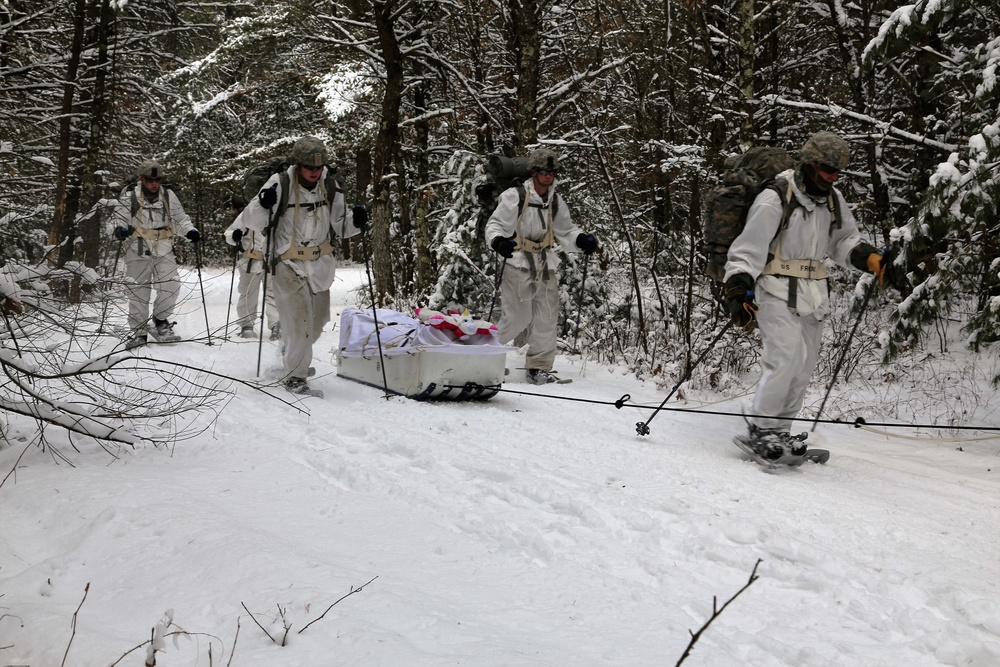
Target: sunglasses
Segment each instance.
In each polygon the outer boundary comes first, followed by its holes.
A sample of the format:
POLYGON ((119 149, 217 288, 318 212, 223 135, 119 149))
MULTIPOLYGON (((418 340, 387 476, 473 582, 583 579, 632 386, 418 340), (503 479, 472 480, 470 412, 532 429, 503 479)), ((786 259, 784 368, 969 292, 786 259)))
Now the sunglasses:
POLYGON ((829 175, 836 175, 840 173, 840 169, 824 163, 818 163, 818 169, 822 172, 829 175))
POLYGON ((300 165, 303 170, 315 171, 319 171, 323 169, 323 165, 317 166, 312 166, 306 165, 302 164, 304 165, 300 165))
POLYGON ((150 183, 158 183, 162 180, 161 179, 160 177, 143 177, 143 180, 150 183))
POLYGON ((541 176, 557 176, 557 170, 553 169, 537 169, 535 173, 541 176))

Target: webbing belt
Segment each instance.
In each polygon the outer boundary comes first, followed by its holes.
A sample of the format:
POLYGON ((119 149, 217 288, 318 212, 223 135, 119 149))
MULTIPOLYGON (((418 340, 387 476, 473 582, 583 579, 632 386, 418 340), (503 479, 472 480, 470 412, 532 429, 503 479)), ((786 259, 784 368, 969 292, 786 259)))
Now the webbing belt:
POLYGON ((325 240, 320 246, 292 246, 286 251, 279 256, 281 260, 293 259, 302 260, 315 260, 323 256, 333 252, 333 247, 329 240, 325 240))
POLYGON ((139 226, 140 227, 136 227, 135 233, 142 238, 152 241, 156 241, 171 238, 174 234, 172 226, 169 226, 165 228, 151 229, 139 226))
POLYGON ((243 258, 254 259, 259 260, 263 260, 263 251, 255 251, 248 249, 242 255, 243 258))

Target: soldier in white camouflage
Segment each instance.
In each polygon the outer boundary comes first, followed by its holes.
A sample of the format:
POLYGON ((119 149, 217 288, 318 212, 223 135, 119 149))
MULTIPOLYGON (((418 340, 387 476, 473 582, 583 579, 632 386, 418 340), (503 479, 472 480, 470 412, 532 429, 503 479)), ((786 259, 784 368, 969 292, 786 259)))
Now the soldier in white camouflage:
POLYGON ((528 156, 530 178, 521 185, 507 189, 500 196, 497 206, 486 225, 485 234, 493 249, 504 258, 501 288, 501 315, 498 338, 504 344, 511 342, 523 331, 529 330, 526 358, 526 380, 532 384, 545 384, 559 381, 552 371, 557 349, 557 335, 559 296, 557 269, 559 260, 554 248, 555 243, 566 252, 582 252, 588 255, 596 251, 598 246, 595 236, 583 232, 572 220, 568 207, 556 192, 556 180, 560 167, 558 156, 551 149, 539 148, 528 156))
POLYGON ((128 282, 126 288, 129 299, 128 322, 130 333, 125 346, 130 348, 145 344, 148 334, 161 342, 173 342, 181 339, 173 330, 175 322, 170 321, 177 301, 180 287, 177 264, 174 254, 174 239, 181 235, 194 244, 200 241, 200 235, 191 222, 176 194, 168 188, 160 186, 165 172, 159 162, 147 160, 140 164, 138 171, 138 183, 122 192, 113 213, 112 236, 123 244, 128 282), (150 302, 154 288, 156 293, 152 306, 152 322, 150 322, 150 302))
POLYGON ((830 310, 828 279, 824 263, 827 258, 842 266, 872 272, 882 284, 885 276, 885 263, 879 250, 862 240, 857 224, 840 191, 833 186, 850 161, 849 143, 835 133, 822 130, 809 137, 799 152, 799 163, 776 178, 779 187, 766 189, 759 194, 748 212, 745 228, 729 248, 725 274, 726 294, 732 319, 746 330, 758 324, 763 342, 761 361, 762 370, 749 419, 749 435, 737 437, 764 460, 797 466, 806 456, 805 433, 792 437, 790 425, 801 409, 810 378, 818 358, 824 322, 830 310))

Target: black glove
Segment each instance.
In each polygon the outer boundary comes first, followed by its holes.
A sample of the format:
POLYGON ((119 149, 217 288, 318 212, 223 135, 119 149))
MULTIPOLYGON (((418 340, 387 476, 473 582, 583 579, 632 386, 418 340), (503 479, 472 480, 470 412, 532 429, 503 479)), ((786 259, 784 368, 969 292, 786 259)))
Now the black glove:
POLYGON ((580 248, 585 255, 589 255, 596 251, 598 246, 596 238, 592 235, 582 233, 577 236, 576 243, 577 247, 580 248))
POLYGON ((726 297, 731 318, 736 325, 746 331, 751 331, 756 325, 755 313, 759 310, 754 302, 753 280, 748 274, 740 273, 731 277, 726 283, 726 297))
POLYGON ((263 208, 270 210, 277 202, 277 194, 276 192, 277 184, 273 184, 270 188, 260 191, 258 195, 259 202, 263 208))
POLYGON ((234 229, 232 232, 231 237, 234 245, 239 245, 243 237, 243 231, 240 229, 234 229))
POLYGON ((192 229, 187 232, 185 236, 190 242, 195 243, 199 242, 201 238, 200 234, 197 229, 192 229))
POLYGON ((498 236, 493 239, 490 246, 500 255, 508 259, 512 257, 516 247, 516 243, 513 238, 502 237, 498 236))
POLYGON ((369 218, 368 213, 364 206, 361 204, 355 204, 352 209, 353 215, 353 225, 363 233, 367 227, 369 218))
POLYGON ((113 237, 119 240, 123 241, 130 237, 135 231, 135 228, 130 225, 126 228, 118 227, 113 231, 113 237))

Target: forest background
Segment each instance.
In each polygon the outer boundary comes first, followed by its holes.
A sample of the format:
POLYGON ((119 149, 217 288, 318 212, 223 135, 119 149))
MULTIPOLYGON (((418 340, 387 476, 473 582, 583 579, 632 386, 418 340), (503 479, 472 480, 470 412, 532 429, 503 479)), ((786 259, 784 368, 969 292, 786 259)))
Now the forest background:
MULTIPOLYGON (((558 150, 564 165, 559 186, 578 224, 602 243, 596 258, 571 260, 562 275, 562 334, 596 358, 673 385, 725 321, 699 255, 702 204, 728 157, 760 143, 796 149, 812 131, 830 129, 850 140, 853 160, 839 182, 869 243, 895 248, 897 288, 876 296, 880 323, 862 328, 854 345, 882 362, 913 351, 958 322, 974 352, 1000 338, 1000 284, 997 243, 1000 158, 1000 5, 963 0, 788 3, 741 0, 682 2, 519 1, 479 3, 431 0, 373 2, 273 1, 267 3, 104 0, 0 0, 0 259, 21 270, 22 287, 78 302, 101 295, 95 276, 113 273, 116 245, 105 233, 106 206, 141 158, 160 159, 205 242, 199 254, 181 246, 182 261, 223 265, 233 261, 221 234, 237 212, 233 200, 246 169, 310 134, 326 140, 348 185, 348 199, 368 205, 373 224, 364 244, 343 250, 371 266, 372 296, 384 308, 467 306, 484 315, 491 303, 498 263, 481 236, 483 214, 475 194, 488 155, 519 156, 542 144, 558 150)), ((716 387, 751 367, 757 357, 755 340, 739 334, 715 350, 704 379, 716 387)), ((849 295, 841 309, 861 308, 867 277, 836 270, 834 292, 849 295)), ((832 326, 832 340, 844 340, 852 318, 842 315, 832 326)), ((829 375, 837 345, 831 345, 819 369, 829 375)))

